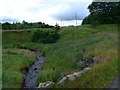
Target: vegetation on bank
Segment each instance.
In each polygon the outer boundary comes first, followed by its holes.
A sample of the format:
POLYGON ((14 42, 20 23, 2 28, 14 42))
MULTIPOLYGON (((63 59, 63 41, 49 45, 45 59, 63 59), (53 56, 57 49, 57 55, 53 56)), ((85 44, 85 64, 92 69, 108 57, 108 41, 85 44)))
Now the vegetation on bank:
POLYGON ((45 55, 46 59, 41 72, 40 73, 37 82, 37 84, 50 80, 56 82, 60 79, 61 72, 62 73, 66 74, 70 74, 76 71, 79 71, 79 68, 77 67, 77 63, 82 60, 84 56, 95 56, 100 58, 101 62, 93 67, 84 75, 74 81, 70 81, 65 83, 65 85, 61 86, 55 86, 55 88, 63 88, 67 87, 74 88, 80 87, 78 88, 102 88, 106 87, 107 84, 110 83, 113 78, 118 76, 120 74, 118 71, 118 66, 120 65, 118 57, 118 37, 120 26, 115 24, 119 24, 120 22, 119 17, 120 19, 120 2, 92 2, 92 3, 88 8, 90 12, 90 15, 83 20, 82 26, 72 27, 65 27, 60 29, 59 25, 57 23, 55 26, 51 26, 47 24, 41 22, 33 23, 29 23, 24 21, 21 23, 14 23, 12 24, 7 22, 2 24, 2 36, 3 42, 2 40, 3 50, 3 56, 2 54, 3 59, 2 64, 3 62, 3 78, 2 76, 3 82, 2 81, 3 85, 4 88, 17 87, 22 87, 23 77, 26 67, 29 67, 35 60, 34 54, 31 52, 26 50, 20 49, 19 48, 23 47, 21 48, 35 49, 41 52, 45 55), (85 25, 87 24, 92 24, 90 25, 85 25), (33 28, 37 28, 37 30, 35 29, 33 28), (107 24, 105 25, 102 24, 107 24), (23 29, 21 30, 18 29, 23 29))
POLYGON ((36 30, 34 31, 33 31, 31 36, 32 38, 31 37, 32 41, 32 42, 45 43, 54 43, 59 39, 59 35, 57 31, 55 30, 36 30))
POLYGON ((22 87, 25 73, 28 68, 29 67, 34 63, 36 59, 34 53, 30 51, 21 49, 14 48, 10 48, 4 49, 3 47, 2 58, 2 87, 7 88, 20 88, 22 87))
MULTIPOLYGON (((82 25, 84 26, 74 27, 67 27, 63 28, 59 31, 60 37, 56 43, 49 44, 35 43, 31 42, 31 33, 34 31, 32 30, 10 31, 3 31, 3 50, 14 48, 17 48, 24 47, 38 50, 41 52, 45 54, 46 59, 41 72, 40 71, 39 77, 37 83, 42 82, 50 80, 57 82, 59 78, 61 73, 69 74, 79 70, 77 66, 77 62, 81 61, 81 56, 86 56, 93 55, 99 57, 101 57, 102 63, 98 64, 87 73, 83 76, 72 82, 68 82, 63 86, 56 86, 56 88, 59 87, 85 87, 83 88, 90 87, 103 87, 107 85, 112 79, 118 75, 117 69, 118 67, 118 62, 117 64, 118 58, 117 56, 118 52, 117 53, 118 46, 117 48, 118 42, 118 36, 117 38, 118 29, 117 25, 102 25, 94 27, 90 25, 82 25)), ((7 65, 7 58, 11 57, 11 56, 3 54, 3 60, 7 65)), ((19 58, 17 54, 16 53, 13 57, 18 58, 24 62, 27 61, 25 59, 21 57, 19 58)), ((9 87, 9 81, 6 85, 3 81, 3 86, 8 87, 9 87)), ((17 64, 12 63, 16 66, 17 64)), ((35 58, 31 58, 31 60, 33 59, 35 58)), ((3 74, 5 73, 7 72, 3 72, 3 74)), ((4 69, 4 64, 3 67, 4 69)))

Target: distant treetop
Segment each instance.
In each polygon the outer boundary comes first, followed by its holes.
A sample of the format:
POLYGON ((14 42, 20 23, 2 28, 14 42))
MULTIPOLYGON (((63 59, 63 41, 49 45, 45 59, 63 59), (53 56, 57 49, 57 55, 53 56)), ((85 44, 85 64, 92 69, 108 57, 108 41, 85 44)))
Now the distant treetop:
POLYGON ((32 23, 26 22, 24 19, 22 23, 19 22, 13 23, 12 24, 8 22, 2 23, 2 30, 14 30, 25 29, 38 28, 54 28, 54 26, 46 24, 42 22, 36 22, 32 23))

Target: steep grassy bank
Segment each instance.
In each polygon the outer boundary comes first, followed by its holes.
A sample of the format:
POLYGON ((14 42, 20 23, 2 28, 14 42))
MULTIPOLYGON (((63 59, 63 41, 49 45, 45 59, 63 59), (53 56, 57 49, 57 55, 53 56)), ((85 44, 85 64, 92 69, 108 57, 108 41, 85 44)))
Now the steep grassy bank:
MULTIPOLYGON (((77 66, 77 62, 78 62, 83 59, 82 58, 83 56, 92 55, 99 57, 101 57, 102 63, 97 65, 96 66, 96 67, 91 70, 83 76, 80 78, 79 78, 74 82, 70 82, 66 83, 65 87, 87 87, 87 84, 89 88, 90 87, 104 87, 109 82, 116 76, 117 76, 118 71, 117 73, 118 64, 116 63, 118 60, 118 56, 117 58, 118 52, 117 53, 118 46, 118 36, 117 38, 118 29, 117 25, 104 25, 93 27, 89 25, 85 26, 75 27, 66 27, 61 29, 59 33, 60 34, 60 38, 56 43, 52 44, 48 44, 32 43, 30 39, 31 31, 29 31, 23 30, 16 33, 16 31, 4 31, 3 34, 3 48, 17 48, 22 47, 33 48, 39 50, 43 53, 45 53, 46 60, 44 64, 43 68, 40 74, 39 73, 38 83, 50 80, 57 82, 58 78, 60 77, 60 73, 64 73, 67 74, 72 73, 79 70, 79 68, 77 66), (98 76, 100 76, 103 78, 98 78, 98 76)), ((64 87, 62 86, 56 86, 59 87, 64 87)))
POLYGON ((4 88, 9 88, 7 87, 12 88, 18 88, 22 87, 24 74, 25 74, 25 70, 36 60, 33 52, 27 50, 17 49, 12 48, 10 49, 3 49, 2 56, 2 67, 3 65, 2 70, 2 84, 4 88))

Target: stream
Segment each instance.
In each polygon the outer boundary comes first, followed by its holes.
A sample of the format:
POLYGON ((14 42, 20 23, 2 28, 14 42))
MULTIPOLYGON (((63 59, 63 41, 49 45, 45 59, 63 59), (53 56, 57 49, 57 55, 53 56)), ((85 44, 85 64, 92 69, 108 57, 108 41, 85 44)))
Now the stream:
POLYGON ((27 73, 25 74, 24 81, 24 88, 33 88, 37 87, 37 81, 38 75, 40 72, 43 64, 45 60, 45 58, 46 57, 42 56, 42 54, 36 51, 34 51, 35 55, 37 58, 36 62, 30 67, 28 69, 27 73))

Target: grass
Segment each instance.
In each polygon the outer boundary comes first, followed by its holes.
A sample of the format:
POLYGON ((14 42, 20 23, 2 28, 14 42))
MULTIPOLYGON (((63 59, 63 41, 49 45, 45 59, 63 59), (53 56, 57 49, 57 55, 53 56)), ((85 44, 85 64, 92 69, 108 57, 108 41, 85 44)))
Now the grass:
POLYGON ((0 89, 2 89, 2 30, 0 30, 0 89))
POLYGON ((65 85, 63 86, 56 86, 56 88, 66 88, 64 87, 73 88, 103 88, 107 86, 107 84, 111 82, 111 79, 115 78, 118 74, 118 56, 116 51, 108 50, 110 51, 108 51, 102 54, 104 55, 101 56, 105 56, 105 57, 102 62, 102 63, 99 64, 94 67, 84 75, 74 81, 67 81, 65 85), (112 57, 117 57, 115 58, 112 57))
POLYGON ((23 76, 25 73, 25 69, 31 65, 35 60, 35 58, 34 53, 26 50, 18 49, 3 49, 3 57, 2 57, 3 59, 2 63, 3 67, 2 70, 3 70, 2 77, 3 75, 2 80, 3 82, 2 83, 4 88, 9 88, 7 87, 12 88, 20 88, 22 86, 23 80, 23 76))
POLYGON ((50 80, 57 82, 60 76, 60 73, 64 73, 69 74, 79 70, 79 68, 77 66, 77 61, 78 63, 81 59, 82 61, 82 57, 88 55, 93 55, 99 57, 105 57, 101 59, 102 61, 102 63, 98 64, 87 73, 83 76, 79 78, 75 81, 66 83, 65 86, 56 86, 56 88, 59 87, 103 87, 109 83, 118 73, 117 70, 118 66, 116 62, 118 61, 118 59, 117 54, 118 56, 117 48, 118 42, 118 38, 116 34, 118 29, 117 25, 102 25, 94 27, 87 25, 88 26, 72 27, 66 27, 61 29, 59 33, 60 34, 60 38, 56 43, 52 44, 48 44, 32 43, 30 39, 31 31, 25 30, 17 31, 17 34, 16 31, 3 31, 3 48, 7 49, 12 48, 18 48, 22 46, 29 48, 33 48, 36 49, 45 54, 46 59, 41 72, 40 73, 37 82, 38 83, 50 80), (100 76, 103 78, 98 78, 98 76, 100 76))

